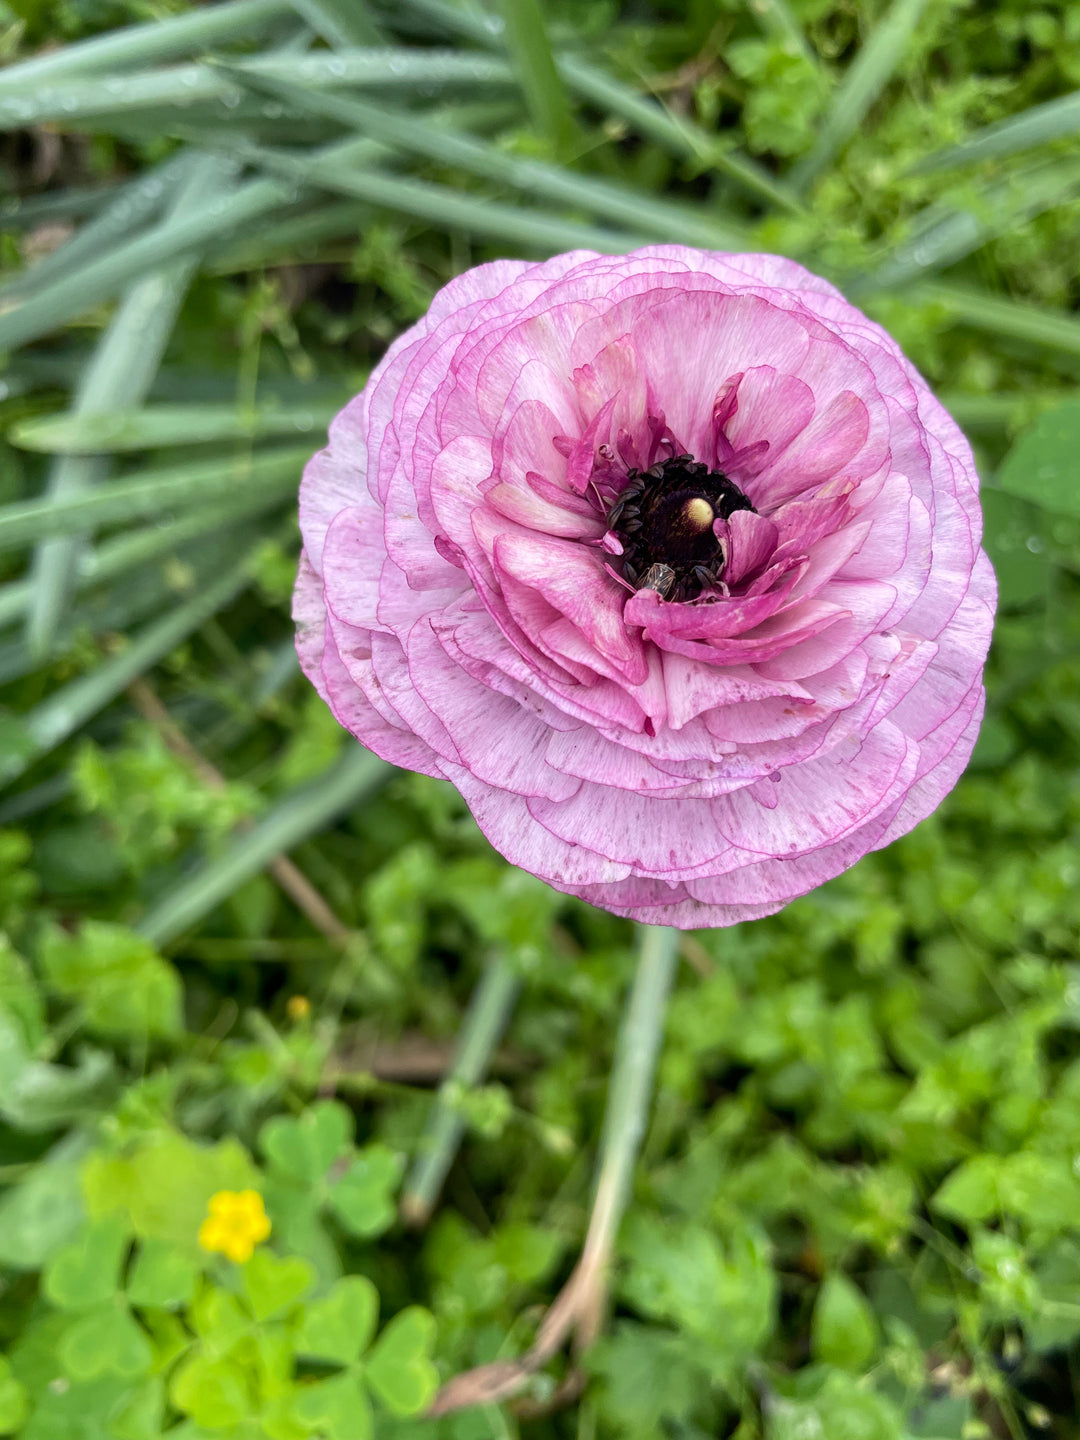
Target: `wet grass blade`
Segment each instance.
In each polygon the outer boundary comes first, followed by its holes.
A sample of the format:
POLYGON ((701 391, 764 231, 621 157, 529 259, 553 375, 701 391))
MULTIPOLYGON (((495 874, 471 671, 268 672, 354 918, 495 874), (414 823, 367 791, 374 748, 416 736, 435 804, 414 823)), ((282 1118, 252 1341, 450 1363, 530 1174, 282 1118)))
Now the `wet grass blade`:
MULTIPOLYGON (((117 578, 145 563, 171 553, 188 541, 234 526, 279 503, 280 494, 257 489, 240 495, 236 500, 225 504, 201 507, 182 517, 149 522, 136 530, 111 537, 95 548, 85 550, 77 557, 73 584, 76 594, 117 578)), ((0 628, 20 620, 28 611, 34 586, 30 578, 0 585, 0 628)))
MULTIPOLYGON (((582 208, 656 239, 701 245, 706 248, 738 248, 741 233, 678 203, 646 196, 608 181, 595 179, 546 162, 520 158, 469 136, 435 128, 404 113, 390 111, 361 100, 321 93, 270 77, 246 75, 244 83, 357 130, 373 140, 446 165, 458 167, 473 175, 567 207, 582 208)), ((313 176, 326 175, 315 166, 313 176)))
POLYGON ((75 413, 33 418, 16 423, 7 433, 8 440, 20 448, 52 454, 85 455, 130 452, 197 443, 216 443, 233 439, 255 440, 323 431, 348 397, 344 392, 336 399, 324 399, 305 407, 273 407, 244 411, 232 405, 161 405, 126 411, 118 410, 105 413, 75 413))
POLYGON ((136 927, 153 944, 164 946, 173 942, 273 860, 334 822, 342 814, 363 800, 394 773, 393 767, 359 746, 350 745, 339 763, 317 781, 285 797, 253 829, 237 837, 226 851, 205 862, 172 890, 166 893, 136 927))
POLYGON ((194 596, 131 637, 126 647, 87 674, 59 688, 17 722, 0 759, 0 782, 8 784, 19 777, 34 763, 72 735, 125 689, 131 682, 183 642, 193 632, 232 601, 248 582, 251 556, 247 556, 194 596))
POLYGON ((678 158, 692 162, 703 170, 715 169, 737 183, 748 193, 791 211, 799 211, 803 208, 800 201, 783 181, 778 180, 763 167, 727 147, 693 121, 675 115, 655 100, 642 94, 598 68, 574 56, 559 57, 559 69, 569 87, 590 104, 622 120, 636 133, 678 158))
POLYGON ((883 260, 877 268, 844 287, 853 298, 878 290, 895 289, 966 257, 992 238, 1005 233, 1074 196, 1080 188, 1080 162, 1042 162, 993 185, 985 187, 969 208, 958 208, 946 199, 932 205, 920 217, 912 234, 883 260))
POLYGON ((110 300, 127 285, 183 255, 252 222, 293 198, 293 187, 262 178, 238 187, 233 194, 187 215, 173 217, 63 277, 42 293, 34 294, 0 316, 0 349, 15 349, 50 332, 98 304, 110 300))
MULTIPOLYGON (((152 113, 161 121, 170 107, 179 110, 178 121, 236 122, 236 103, 243 92, 217 67, 199 63, 127 75, 75 80, 38 88, 32 95, 6 97, 0 91, 0 130, 24 129, 29 125, 54 122, 69 128, 87 128, 85 122, 99 118, 113 126, 124 118, 144 120, 152 113)), ((234 70, 257 75, 267 75, 320 89, 349 87, 410 92, 421 88, 425 94, 445 88, 511 87, 514 72, 505 61, 487 56, 435 50, 369 48, 330 53, 274 55, 235 61, 234 70)))
POLYGON ((1080 318, 944 281, 926 280, 912 290, 913 303, 927 302, 939 304, 947 308, 957 320, 990 334, 1028 342, 1069 355, 1080 355, 1080 318))
MULTIPOLYGON (((75 420, 103 420, 113 409, 139 403, 146 394, 157 371, 196 265, 194 256, 140 279, 127 291, 81 375, 71 418, 75 420)), ((42 542, 33 561, 34 596, 27 618, 26 639, 32 653, 40 657, 49 653, 67 602, 79 548, 78 536, 69 535, 42 542)), ((51 468, 46 487, 45 500, 58 500, 97 486, 109 473, 109 460, 102 454, 69 454, 57 460, 51 468)), ((209 204, 228 182, 232 169, 218 156, 197 156, 178 191, 168 219, 209 204)))
POLYGON ((224 490, 238 505, 243 497, 258 493, 269 506, 294 491, 311 449, 309 445, 302 448, 273 449, 240 461, 230 458, 163 468, 111 483, 94 491, 51 502, 36 500, 0 506, 0 550, 17 549, 49 536, 83 532, 105 526, 158 518, 201 503, 219 501, 224 490))
POLYGON ((313 164, 282 153, 251 147, 248 158, 267 169, 299 181, 304 178, 323 187, 368 201, 372 205, 409 215, 443 229, 456 230, 521 247, 527 254, 540 255, 577 248, 596 249, 603 253, 622 253, 650 242, 642 233, 629 234, 551 217, 545 213, 461 193, 448 186, 417 180, 403 179, 375 170, 356 170, 346 164, 324 161, 313 164))
POLYGON ((877 25, 852 62, 836 92, 815 144, 793 169, 789 178, 795 191, 803 191, 828 166, 859 127, 871 107, 892 78, 904 57, 910 39, 927 4, 927 0, 894 0, 889 11, 877 25))
POLYGON ((367 8, 366 0, 292 0, 293 8, 317 34, 335 49, 344 49, 354 46, 377 46, 385 43, 385 38, 367 8))
POLYGON ((34 264, 0 286, 0 299, 6 301, 39 291, 73 269, 91 261, 152 220, 170 199, 177 186, 190 171, 192 157, 189 152, 181 152, 128 184, 116 188, 113 199, 96 216, 85 224, 66 242, 34 264))
POLYGON ((225 242, 213 248, 207 258, 206 268, 211 274, 222 275, 252 270, 271 261, 275 263, 305 254, 323 243, 344 238, 354 241, 371 216, 371 208, 355 201, 331 200, 263 227, 243 240, 225 242))
POLYGON ((997 122, 969 136, 966 140, 930 155, 913 167, 910 173, 917 175, 946 169, 990 159, 1000 159, 1049 142, 1080 134, 1080 91, 1076 91, 997 122))
POLYGON ((554 153, 567 159, 577 134, 577 128, 563 82, 554 59, 540 0, 500 0, 506 46, 519 78, 527 109, 538 134, 546 138, 554 153))
MULTIPOLYGON (((682 158, 703 159, 758 196, 793 209, 798 203, 788 186, 770 176, 766 170, 738 152, 717 145, 714 138, 697 126, 679 120, 626 85, 577 56, 556 52, 555 60, 564 81, 584 99, 618 117, 642 135, 682 158)), ((469 12, 447 5, 443 0, 404 0, 404 7, 434 24, 438 30, 500 52, 506 45, 506 25, 500 16, 469 12)))
POLYGON ((118 68, 148 65, 216 45, 252 38, 292 11, 289 0, 228 0, 228 3, 205 6, 177 16, 128 27, 65 46, 8 67, 0 73, 0 96, 30 91, 61 78, 100 73, 118 68))

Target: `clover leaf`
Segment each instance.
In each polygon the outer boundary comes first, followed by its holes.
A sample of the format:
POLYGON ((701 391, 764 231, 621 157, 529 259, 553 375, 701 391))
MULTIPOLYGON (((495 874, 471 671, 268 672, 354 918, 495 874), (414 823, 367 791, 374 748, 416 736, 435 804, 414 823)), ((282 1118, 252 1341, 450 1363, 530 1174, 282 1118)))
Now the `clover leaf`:
POLYGON ((300 1392, 294 1407, 295 1414, 305 1425, 325 1431, 334 1440, 369 1440, 375 1431, 370 1402, 361 1381, 352 1372, 345 1372, 328 1380, 304 1387, 300 1392))
POLYGON ((169 1386, 169 1398, 176 1408, 191 1416, 198 1425, 211 1429, 224 1429, 237 1425, 251 1413, 253 1406, 247 1374, 240 1365, 227 1358, 213 1358, 204 1354, 196 1354, 175 1372, 169 1386))
POLYGON ((271 1166, 285 1176, 313 1184, 319 1181, 351 1141, 353 1130, 353 1120, 348 1108, 336 1101, 319 1101, 296 1118, 284 1116, 274 1117, 264 1125, 260 1134, 260 1145, 271 1166))
POLYGON ((63 1309, 81 1309, 100 1305, 111 1299, 118 1289, 121 1266, 129 1239, 128 1227, 120 1217, 110 1216, 87 1225, 75 1240, 58 1251, 46 1269, 44 1281, 45 1293, 54 1304, 63 1309))
POLYGON ((196 1266, 181 1252, 167 1242, 159 1239, 148 1239, 142 1243, 128 1279, 127 1291, 130 1302, 140 1307, 155 1308, 174 1308, 187 1304, 193 1296, 198 1272, 196 1266))
POLYGON ((366 1349, 374 1332, 379 1308, 379 1297, 375 1285, 364 1276, 349 1276, 338 1281, 326 1296, 306 1307, 296 1338, 297 1350, 303 1353, 349 1365, 366 1349))
POLYGON ((242 1269, 242 1285, 253 1315, 260 1322, 282 1313, 297 1303, 312 1286, 316 1278, 313 1267, 300 1257, 280 1258, 267 1251, 256 1251, 242 1269))
POLYGON ((438 1385, 438 1374, 429 1356, 435 1337, 435 1320, 429 1312, 418 1306, 411 1306, 400 1312, 382 1332, 365 1365, 365 1375, 373 1390, 392 1413, 402 1416, 414 1415, 425 1409, 433 1397, 438 1385))
POLYGON ((339 1181, 329 1191, 329 1203, 334 1212, 348 1230, 355 1235, 367 1238, 383 1233, 393 1222, 396 1212, 393 1198, 401 1173, 401 1158, 384 1145, 375 1142, 359 1152, 339 1181))
POLYGON ((123 1303, 115 1302, 86 1313, 65 1333, 58 1348, 58 1355, 66 1373, 72 1380, 84 1381, 111 1374, 132 1378, 145 1373, 152 1367, 153 1355, 149 1340, 123 1303))

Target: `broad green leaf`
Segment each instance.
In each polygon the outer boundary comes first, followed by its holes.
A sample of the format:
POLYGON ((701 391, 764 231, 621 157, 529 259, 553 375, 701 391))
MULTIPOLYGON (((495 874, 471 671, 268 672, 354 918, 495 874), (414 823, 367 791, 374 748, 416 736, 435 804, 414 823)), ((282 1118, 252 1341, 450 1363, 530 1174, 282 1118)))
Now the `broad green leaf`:
POLYGON ((379 1306, 379 1295, 373 1283, 366 1276, 347 1276, 337 1281, 327 1295, 306 1305, 296 1337, 296 1347, 299 1352, 349 1365, 367 1348, 375 1329, 379 1306))
POLYGON ((115 1302, 84 1314, 63 1336, 57 1353, 65 1371, 72 1379, 83 1381, 112 1374, 129 1378, 145 1374, 151 1367, 153 1354, 148 1338, 123 1304, 115 1302))
POLYGON ((983 1220, 996 1214, 1001 1208, 999 1182, 1003 1163, 1002 1157, 994 1155, 980 1155, 967 1160, 949 1175, 930 1200, 933 1208, 967 1223, 983 1220))
POLYGON ((178 1034, 182 1028, 180 979, 175 970, 142 936, 122 926, 88 919, 76 935, 54 928, 46 934, 39 953, 45 974, 54 992, 81 1005, 89 1027, 102 1034, 133 1039, 168 1037, 178 1034))
POLYGON ((860 1373, 867 1367, 877 1347, 877 1328, 870 1305, 859 1288, 841 1272, 835 1272, 824 1279, 816 1301, 811 1324, 811 1343, 815 1358, 822 1362, 860 1373))
POLYGON ((321 1431, 334 1440, 370 1440, 374 1433, 374 1426, 370 1403, 366 1392, 359 1378, 349 1372, 328 1380, 299 1387, 294 1408, 296 1415, 307 1427, 321 1431))
POLYGON ((1080 518, 1080 487, 1077 483, 1076 457, 1080 449, 1080 400, 1067 402, 1041 416, 1018 439, 1003 461, 996 478, 997 485, 1007 493, 1035 503, 1048 510, 1080 518))
POLYGON ((395 1216, 394 1197, 403 1167, 399 1155, 380 1143, 374 1143, 363 1148, 329 1192, 329 1202, 336 1215, 351 1233, 364 1237, 371 1237, 383 1233, 393 1223, 395 1216))
POLYGON ((418 1306, 410 1306, 394 1317, 382 1332, 365 1361, 364 1370, 367 1381, 378 1397, 395 1415, 405 1416, 418 1414, 428 1406, 438 1387, 438 1373, 429 1356, 435 1337, 435 1321, 430 1312, 418 1306))
POLYGON ((242 1268, 242 1285, 255 1318, 261 1322, 288 1310, 298 1303, 315 1282, 315 1271, 307 1261, 295 1256, 279 1257, 266 1250, 257 1250, 242 1268))
POLYGON ((174 1308, 187 1304, 193 1296, 198 1272, 187 1254, 176 1249, 167 1241, 151 1237, 141 1243, 129 1275, 126 1288, 129 1300, 133 1305, 151 1308, 174 1308))
POLYGON ((298 1117, 275 1116, 264 1125, 259 1136, 260 1147, 270 1164, 284 1176, 310 1184, 318 1183, 351 1142, 354 1124, 352 1114, 341 1102, 327 1100, 316 1102, 298 1117))
POLYGON ((169 1384, 169 1399, 176 1408, 192 1417, 197 1424, 213 1430, 227 1429, 238 1424, 253 1413, 255 1406, 248 1375, 238 1364, 227 1359, 212 1359, 197 1353, 174 1372, 169 1384))
POLYGON ((60 1308, 76 1310, 99 1306, 112 1299, 118 1288, 121 1266, 129 1241, 129 1228, 120 1216, 107 1216, 86 1226, 77 1239, 60 1250, 51 1260, 44 1276, 44 1289, 51 1301, 60 1308))

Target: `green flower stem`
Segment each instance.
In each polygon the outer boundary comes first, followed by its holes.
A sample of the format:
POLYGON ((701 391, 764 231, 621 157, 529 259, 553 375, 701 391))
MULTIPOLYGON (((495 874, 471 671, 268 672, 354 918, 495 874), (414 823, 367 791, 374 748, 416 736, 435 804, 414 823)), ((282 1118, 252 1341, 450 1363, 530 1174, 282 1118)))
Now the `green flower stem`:
MULTIPOLYGON (((575 1271, 577 1281, 574 1308, 579 1349, 588 1345, 600 1327, 607 1295, 607 1274, 616 1236, 629 1200, 633 1173, 644 1137, 667 1010, 667 1002, 678 961, 679 932, 669 927, 639 926, 639 961, 619 1032, 614 1065, 609 1086, 593 1206, 581 1258, 575 1271)), ((559 1301, 549 1311, 537 1341, 538 1349, 556 1317, 559 1301)), ((566 1296, 574 1286, 573 1278, 562 1294, 566 1296)))
MULTIPOLYGON (((497 1361, 457 1375, 443 1385, 427 1414, 434 1417, 479 1404, 490 1404, 513 1397, 556 1354, 571 1333, 578 1353, 587 1348, 599 1334, 607 1305, 610 1265, 617 1234, 630 1196, 633 1173, 644 1136, 667 1009, 667 1001, 676 969, 680 935, 672 928, 640 926, 638 966, 620 1028, 608 1094, 592 1211, 581 1256, 569 1279, 545 1315, 531 1349, 518 1361, 497 1361)), ((581 1383, 581 1372, 574 1370, 557 1393, 575 1394, 581 1383)))
POLYGON ((409 1224, 424 1225, 429 1219, 464 1133, 465 1122, 453 1099, 455 1091, 474 1086, 485 1076, 493 1053, 509 1021, 521 986, 518 975, 497 951, 491 955, 471 1000, 462 1026, 456 1056, 431 1109, 414 1163, 405 1185, 400 1203, 401 1215, 409 1224))

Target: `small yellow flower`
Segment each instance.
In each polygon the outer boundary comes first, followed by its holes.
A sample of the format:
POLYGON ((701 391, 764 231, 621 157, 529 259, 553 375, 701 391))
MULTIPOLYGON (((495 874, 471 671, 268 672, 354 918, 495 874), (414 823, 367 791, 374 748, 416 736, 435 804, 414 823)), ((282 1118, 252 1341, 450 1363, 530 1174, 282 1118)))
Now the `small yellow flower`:
POLYGON ((208 1201, 208 1213, 198 1232, 198 1242, 205 1250, 224 1254, 235 1263, 243 1263, 250 1259, 256 1245, 267 1238, 271 1231, 271 1223, 265 1212, 261 1195, 250 1189, 238 1192, 224 1190, 216 1193, 208 1201))
POLYGON ((309 1018, 311 1011, 311 1002, 305 995, 295 994, 286 1001, 286 1013, 289 1019, 294 1022, 299 1022, 309 1018))

